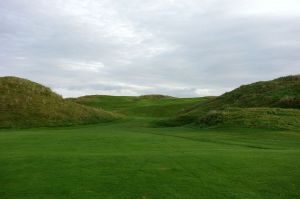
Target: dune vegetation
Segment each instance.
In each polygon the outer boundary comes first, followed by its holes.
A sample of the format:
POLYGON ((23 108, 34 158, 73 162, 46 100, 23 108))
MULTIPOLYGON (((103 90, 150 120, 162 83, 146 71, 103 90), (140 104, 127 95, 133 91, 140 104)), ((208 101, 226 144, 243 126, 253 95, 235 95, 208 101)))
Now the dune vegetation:
POLYGON ((300 75, 283 77, 269 81, 264 81, 242 86, 234 90, 217 97, 179 98, 164 95, 120 96, 94 95, 75 98, 64 99, 46 87, 28 80, 15 77, 3 77, 0 79, 1 97, 1 109, 3 113, 0 118, 0 127, 24 127, 47 126, 64 126, 80 124, 86 124, 111 121, 119 117, 124 119, 141 118, 148 119, 153 124, 160 126, 177 126, 191 124, 200 127, 220 127, 225 126, 255 128, 284 129, 299 129, 300 117, 300 75))
POLYGON ((201 103, 192 108, 189 112, 203 111, 208 110, 215 109, 223 109, 229 107, 251 108, 254 107, 266 107, 289 108, 300 109, 300 75, 295 75, 293 76, 288 76, 279 78, 269 81, 263 81, 241 86, 238 88, 224 94, 204 104, 201 103))
POLYGON ((173 126, 190 124, 194 124, 201 127, 213 127, 228 126, 254 128, 287 129, 299 129, 300 123, 300 75, 293 76, 288 76, 269 81, 264 81, 242 86, 232 91, 215 98, 197 103, 193 106, 188 107, 183 111, 169 119, 164 121, 160 121, 160 125, 173 126))
POLYGON ((25 79, 14 77, 0 77, 0 108, 1 112, 0 119, 0 128, 14 127, 18 128, 44 126, 63 126, 94 123, 110 121, 117 119, 115 115, 109 112, 99 109, 84 106, 65 100, 59 95, 51 91, 51 89, 34 82, 25 79))

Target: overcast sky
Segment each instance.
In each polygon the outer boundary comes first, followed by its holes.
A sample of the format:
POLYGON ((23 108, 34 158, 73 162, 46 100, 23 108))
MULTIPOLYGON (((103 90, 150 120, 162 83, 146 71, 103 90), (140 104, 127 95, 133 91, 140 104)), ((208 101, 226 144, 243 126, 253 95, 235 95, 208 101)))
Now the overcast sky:
POLYGON ((0 0, 0 76, 17 76, 24 77, 51 87, 55 91, 66 97, 91 94, 134 95, 151 94, 158 93, 182 97, 214 95, 218 95, 244 84, 262 80, 267 80, 281 76, 300 73, 300 0, 294 0, 130 0, 0 0))

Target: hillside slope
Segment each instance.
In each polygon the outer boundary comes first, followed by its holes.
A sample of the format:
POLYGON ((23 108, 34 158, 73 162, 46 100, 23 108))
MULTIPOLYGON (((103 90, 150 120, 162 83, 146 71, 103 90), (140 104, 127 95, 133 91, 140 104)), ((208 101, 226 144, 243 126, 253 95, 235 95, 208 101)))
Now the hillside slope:
POLYGON ((0 128, 15 127, 25 127, 48 126, 58 126, 78 124, 96 123, 99 122, 110 121, 116 118, 113 114, 102 110, 84 106, 65 100, 60 96, 50 90, 50 89, 39 84, 25 79, 14 77, 0 77, 0 128))
POLYGON ((253 107, 262 107, 285 108, 293 108, 300 109, 300 75, 296 75, 294 76, 288 76, 279 78, 269 81, 262 81, 247 85, 244 85, 230 92, 228 92, 212 100, 196 105, 190 109, 184 112, 197 112, 222 109, 230 107, 250 108, 253 107))
POLYGON ((70 100, 77 103, 93 107, 100 108, 111 111, 134 117, 169 117, 174 115, 181 111, 183 111, 187 108, 199 103, 200 102, 207 101, 211 97, 197 98, 177 98, 169 96, 157 95, 145 95, 137 97, 135 96, 117 96, 95 95, 90 96, 85 96, 77 98, 69 99, 70 100))
POLYGON ((269 107, 292 108, 300 108, 300 75, 293 76, 288 76, 279 78, 269 81, 262 81, 247 85, 244 85, 238 88, 219 97, 216 101, 218 101, 225 105, 229 106, 228 105, 236 107, 269 107))
POLYGON ((201 126, 226 126, 249 127, 295 129, 300 129, 300 75, 283 77, 270 81, 264 81, 242 86, 230 92, 224 94, 219 97, 203 102, 183 111, 173 118, 162 124, 176 126, 191 123, 196 123, 201 126))

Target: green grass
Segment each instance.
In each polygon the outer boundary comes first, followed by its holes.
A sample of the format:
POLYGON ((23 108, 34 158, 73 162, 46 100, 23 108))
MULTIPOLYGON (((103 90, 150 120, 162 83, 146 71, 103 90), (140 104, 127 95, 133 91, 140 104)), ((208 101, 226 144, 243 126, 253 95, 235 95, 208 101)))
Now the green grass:
POLYGON ((294 109, 269 108, 268 108, 230 108, 222 111, 209 113, 203 117, 198 120, 198 124, 209 125, 218 125, 230 127, 237 127, 258 128, 279 129, 296 130, 300 130, 300 110, 294 109))
POLYGON ((244 85, 220 96, 208 100, 202 101, 189 107, 165 121, 160 122, 160 125, 174 126, 183 125, 191 123, 197 124, 200 126, 223 126, 257 128, 284 129, 300 129, 300 75, 295 75, 278 78, 270 81, 262 81, 247 85, 244 85))
POLYGON ((176 98, 167 96, 157 95, 150 95, 137 97, 133 96, 113 96, 97 95, 92 96, 85 96, 78 98, 69 99, 69 100, 80 104, 97 108, 101 108, 105 110, 111 111, 126 115, 128 117, 168 117, 176 115, 179 112, 183 111, 187 108, 204 101, 211 99, 211 97, 187 98, 176 98))
POLYGON ((37 83, 25 79, 14 77, 0 77, 0 128, 23 128, 43 126, 64 126, 82 124, 86 124, 104 122, 115 120, 117 116, 109 112, 99 109, 83 106, 76 103, 65 100, 63 98, 46 87, 37 83))
POLYGON ((268 108, 229 108, 222 110, 213 110, 206 113, 199 114, 198 112, 186 114, 174 119, 175 118, 159 121, 159 124, 163 126, 175 126, 187 124, 192 123, 198 126, 207 127, 231 127, 256 128, 275 129, 296 130, 300 130, 300 110, 296 109, 269 108, 268 108))
POLYGON ((281 78, 270 82, 261 82, 248 86, 244 86, 230 93, 225 94, 220 97, 188 98, 177 98, 159 95, 149 95, 137 97, 95 96, 86 96, 75 99, 65 99, 43 86, 30 81, 17 78, 0 78, 0 111, 0 127, 19 127, 73 125, 109 121, 113 122, 82 126, 23 129, 0 129, 0 199, 7 199, 83 199, 103 198, 138 199, 162 198, 197 199, 270 199, 300 199, 300 110, 287 108, 297 108, 299 93, 298 76, 281 78), (113 121, 119 114, 123 114, 122 119, 113 121), (156 124, 175 126, 163 128, 156 124), (281 105, 285 108, 273 108, 281 105), (263 104, 267 102, 268 108, 263 104), (169 120, 165 119, 179 116, 169 120))
POLYGON ((182 127, 170 128, 150 128, 148 119, 135 120, 87 126, 17 130, 0 130, 0 199, 7 199, 46 199, 50 198, 57 199, 71 198, 75 199, 106 198, 119 198, 123 199, 136 198, 196 198, 209 199, 213 198, 274 199, 300 198, 300 132, 294 131, 282 131, 250 129, 203 129, 182 127))
POLYGON ((279 78, 269 81, 263 81, 254 83, 247 85, 243 85, 238 88, 224 94, 218 97, 204 103, 200 103, 197 105, 186 111, 196 111, 201 112, 209 110, 217 110, 230 107, 250 108, 255 107, 270 107, 289 108, 300 109, 300 75, 296 75, 292 76, 288 76, 279 78))

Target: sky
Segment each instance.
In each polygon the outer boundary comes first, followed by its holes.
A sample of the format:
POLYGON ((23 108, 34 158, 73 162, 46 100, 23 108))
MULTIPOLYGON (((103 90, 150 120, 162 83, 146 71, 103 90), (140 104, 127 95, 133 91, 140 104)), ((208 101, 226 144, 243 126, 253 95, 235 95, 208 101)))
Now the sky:
POLYGON ((74 97, 91 94, 126 95, 162 94, 180 97, 189 97, 219 95, 242 85, 262 80, 269 80, 282 76, 300 73, 300 0, 153 0, 149 1, 137 0, 0 0, 0 76, 16 76, 26 78, 44 84, 65 97, 74 97))

